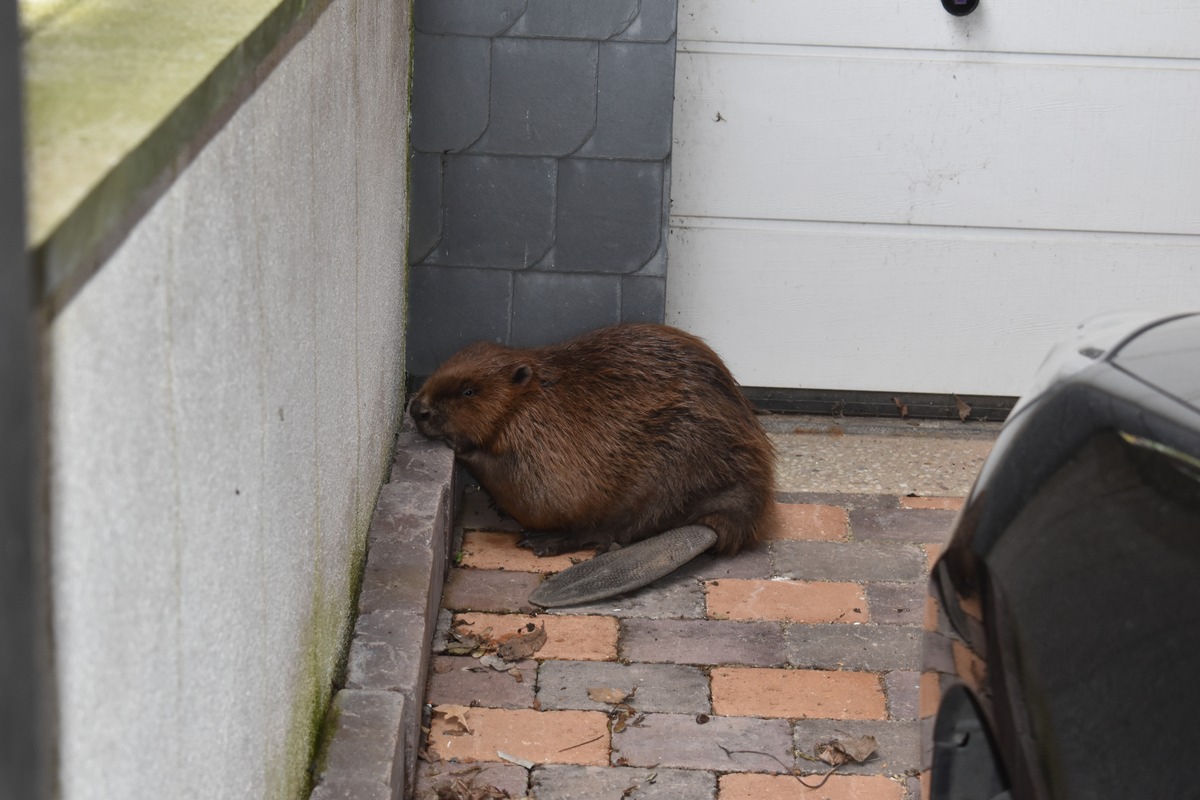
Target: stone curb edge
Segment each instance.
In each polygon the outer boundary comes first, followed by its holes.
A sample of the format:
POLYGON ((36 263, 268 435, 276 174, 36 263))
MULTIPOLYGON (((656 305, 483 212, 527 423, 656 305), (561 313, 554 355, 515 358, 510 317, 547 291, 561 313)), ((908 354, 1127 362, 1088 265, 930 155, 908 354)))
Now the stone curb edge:
POLYGON ((431 644, 448 563, 453 528, 461 493, 452 451, 442 443, 423 439, 407 422, 399 433, 389 480, 381 489, 368 533, 366 559, 343 687, 334 694, 325 722, 326 731, 314 769, 312 799, 353 798, 357 800, 398 800, 412 793, 420 736, 421 706, 431 653, 431 644))

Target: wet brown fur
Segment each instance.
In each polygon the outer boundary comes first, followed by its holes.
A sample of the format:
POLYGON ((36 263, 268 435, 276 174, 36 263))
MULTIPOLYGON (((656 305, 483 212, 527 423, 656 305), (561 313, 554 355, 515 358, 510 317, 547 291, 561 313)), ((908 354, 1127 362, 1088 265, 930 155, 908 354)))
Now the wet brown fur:
POLYGON ((450 358, 425 383, 409 407, 422 434, 445 440, 498 504, 529 531, 547 531, 561 535, 534 538, 533 549, 543 555, 591 546, 602 549, 643 539, 668 529, 694 523, 711 526, 719 536, 714 551, 730 555, 764 536, 773 508, 773 449, 752 408, 718 355, 698 338, 671 327, 648 324, 627 324, 601 329, 555 346, 522 350, 484 342, 469 346, 450 358))

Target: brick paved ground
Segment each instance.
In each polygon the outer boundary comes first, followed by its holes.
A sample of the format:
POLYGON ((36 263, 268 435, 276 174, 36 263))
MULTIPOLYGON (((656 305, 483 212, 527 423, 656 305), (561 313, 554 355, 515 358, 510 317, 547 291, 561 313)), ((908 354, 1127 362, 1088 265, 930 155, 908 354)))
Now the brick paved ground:
POLYGON ((513 529, 488 510, 484 494, 469 489, 460 522, 466 533, 444 592, 441 629, 428 685, 429 731, 416 796, 427 799, 456 778, 477 788, 493 786, 506 794, 444 794, 448 797, 532 797, 542 800, 610 798, 912 800, 919 798, 919 679, 926 572, 961 500, 829 493, 781 495, 781 527, 766 546, 731 559, 700 558, 677 573, 630 596, 538 615, 525 599, 544 573, 561 570, 571 558, 539 559, 516 547, 513 529), (468 653, 446 650, 447 628, 495 641, 528 630, 531 624, 545 628, 545 643, 533 656, 499 672, 468 653), (820 789, 804 789, 794 776, 821 774, 826 766, 810 759, 818 742, 864 735, 875 736, 879 748, 867 763, 840 768, 820 789))

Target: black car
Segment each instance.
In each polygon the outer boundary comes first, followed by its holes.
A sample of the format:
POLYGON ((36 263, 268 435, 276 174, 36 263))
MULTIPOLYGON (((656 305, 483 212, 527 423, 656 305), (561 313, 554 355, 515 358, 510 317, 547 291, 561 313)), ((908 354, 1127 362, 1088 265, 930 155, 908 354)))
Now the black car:
POLYGON ((1200 314, 1182 314, 1152 319, 1103 319, 1080 328, 1075 338, 1059 347, 1038 372, 1039 387, 1014 407, 957 520, 950 541, 931 574, 930 592, 939 614, 927 636, 923 690, 938 692, 940 702, 926 755, 932 800, 1078 798, 1163 799, 1200 798, 1200 551, 1200 314))

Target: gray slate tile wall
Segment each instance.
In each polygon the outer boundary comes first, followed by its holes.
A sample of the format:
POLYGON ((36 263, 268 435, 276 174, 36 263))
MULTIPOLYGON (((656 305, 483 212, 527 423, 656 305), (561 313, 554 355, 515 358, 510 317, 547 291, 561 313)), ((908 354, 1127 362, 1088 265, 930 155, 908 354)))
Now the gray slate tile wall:
POLYGON ((416 0, 410 207, 408 371, 426 377, 448 356, 471 341, 486 339, 521 346, 546 344, 617 321, 663 321, 664 307, 677 0, 416 0))

